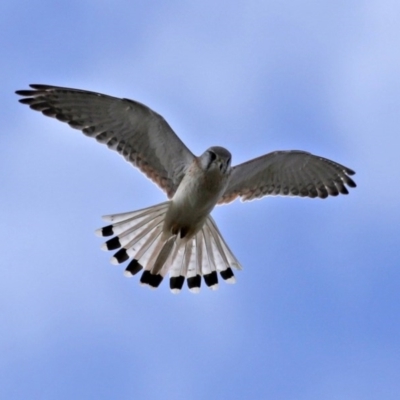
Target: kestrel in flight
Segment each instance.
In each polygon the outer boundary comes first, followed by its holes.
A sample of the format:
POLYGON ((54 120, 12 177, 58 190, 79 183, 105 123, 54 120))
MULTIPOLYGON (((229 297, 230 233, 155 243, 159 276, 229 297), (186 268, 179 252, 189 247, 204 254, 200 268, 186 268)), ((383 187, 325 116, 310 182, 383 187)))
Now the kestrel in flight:
POLYGON ((133 276, 143 269, 140 282, 154 288, 158 287, 166 274, 170 274, 170 289, 174 294, 180 291, 186 278, 189 290, 194 293, 199 292, 203 276, 206 285, 212 289, 218 288, 218 273, 227 283, 235 283, 235 278, 232 269, 242 269, 240 264, 224 240, 210 214, 216 204, 228 203, 239 197, 244 201, 271 195, 297 196, 326 198, 330 195, 348 194, 347 187, 357 187, 349 175, 353 175, 354 171, 333 161, 302 151, 276 151, 232 167, 230 152, 222 147, 211 147, 198 157, 193 154, 178 137, 162 116, 139 102, 88 91, 46 85, 32 84, 30 90, 18 90, 17 94, 24 97, 18 101, 37 111, 66 123, 121 154, 129 162, 140 170, 166 192, 168 201, 141 210, 102 217, 111 224, 96 231, 99 236, 114 236, 102 245, 103 250, 118 250, 110 260, 115 265, 130 260, 125 270, 125 275, 133 276))

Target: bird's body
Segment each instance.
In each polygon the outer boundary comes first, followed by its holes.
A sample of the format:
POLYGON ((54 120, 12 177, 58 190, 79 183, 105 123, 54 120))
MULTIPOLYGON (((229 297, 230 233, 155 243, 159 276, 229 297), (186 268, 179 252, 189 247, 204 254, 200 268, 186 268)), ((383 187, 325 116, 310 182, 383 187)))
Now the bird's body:
POLYGON ((325 198, 330 195, 347 194, 346 186, 356 187, 350 176, 355 172, 335 162, 301 151, 279 151, 271 153, 231 168, 231 153, 223 147, 211 147, 199 157, 194 156, 172 130, 162 117, 144 105, 128 99, 120 99, 92 92, 45 85, 30 85, 35 90, 21 90, 16 93, 25 97, 19 101, 46 115, 57 118, 120 153, 129 162, 140 169, 166 192, 169 201, 142 210, 103 217, 112 224, 96 231, 99 236, 114 236, 101 247, 106 250, 119 249, 110 260, 116 265, 131 259, 125 271, 129 277, 144 269, 140 282, 151 287, 157 287, 166 274, 170 273, 170 288, 175 293, 180 291, 186 278, 190 291, 199 292, 202 277, 209 288, 215 289, 218 285, 217 271, 228 284, 236 282, 231 268, 242 269, 239 263, 225 242, 210 214, 216 204, 228 203, 238 197, 245 201, 269 195, 282 195, 325 198))
MULTIPOLYGON (((166 215, 164 226, 164 231, 173 232, 181 232, 181 237, 188 236, 190 239, 202 227, 206 218, 218 202, 226 188, 231 171, 230 165, 224 166, 222 169, 218 166, 225 162, 221 159, 222 155, 218 155, 216 160, 210 167, 208 158, 209 150, 201 156, 203 157, 194 159, 192 164, 188 168, 178 188, 171 201, 171 204, 166 215)), ((219 147, 212 147, 213 154, 220 153, 230 160, 230 154, 226 149, 219 147)))

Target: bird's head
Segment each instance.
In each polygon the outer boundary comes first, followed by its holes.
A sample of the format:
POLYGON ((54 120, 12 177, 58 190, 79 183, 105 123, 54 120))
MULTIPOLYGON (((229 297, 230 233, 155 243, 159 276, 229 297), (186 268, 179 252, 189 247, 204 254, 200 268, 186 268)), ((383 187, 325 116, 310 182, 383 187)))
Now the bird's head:
POLYGON ((200 158, 201 164, 203 169, 211 172, 217 170, 222 174, 226 174, 230 172, 231 164, 231 154, 229 151, 222 147, 217 146, 213 146, 208 149, 202 154, 200 158))

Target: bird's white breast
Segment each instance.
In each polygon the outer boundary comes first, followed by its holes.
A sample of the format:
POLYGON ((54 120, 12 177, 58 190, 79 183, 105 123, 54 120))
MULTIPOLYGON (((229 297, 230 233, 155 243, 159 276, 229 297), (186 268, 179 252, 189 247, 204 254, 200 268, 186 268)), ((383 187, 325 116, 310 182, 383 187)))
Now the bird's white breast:
POLYGON ((164 232, 170 232, 173 230, 184 228, 189 230, 190 236, 194 234, 202 227, 205 220, 212 210, 218 201, 226 186, 229 175, 221 173, 220 169, 202 170, 196 159, 189 168, 172 199, 169 209, 166 216, 164 227, 164 232))

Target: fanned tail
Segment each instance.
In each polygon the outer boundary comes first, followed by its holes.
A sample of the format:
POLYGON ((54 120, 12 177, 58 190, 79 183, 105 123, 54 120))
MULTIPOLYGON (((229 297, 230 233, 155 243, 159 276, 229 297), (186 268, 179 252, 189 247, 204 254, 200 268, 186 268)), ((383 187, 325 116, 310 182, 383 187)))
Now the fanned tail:
POLYGON ((186 277, 189 290, 193 293, 199 293, 202 279, 203 276, 205 284, 211 289, 215 291, 218 287, 218 273, 228 283, 234 284, 236 281, 232 268, 239 270, 242 268, 240 264, 227 245, 219 231, 212 217, 208 216, 202 229, 191 239, 180 246, 176 247, 175 251, 172 255, 172 265, 170 269, 170 288, 173 293, 179 293, 186 277))
POLYGON ((207 286, 214 290, 218 288, 218 274, 228 283, 235 283, 235 277, 231 268, 240 269, 242 268, 222 237, 212 217, 208 216, 201 230, 188 240, 177 235, 163 233, 163 224, 170 201, 132 212, 106 216, 102 218, 113 223, 96 231, 97 236, 114 236, 102 245, 102 250, 112 250, 119 249, 111 259, 111 263, 118 265, 126 261, 130 260, 125 270, 125 276, 132 276, 143 270, 140 283, 154 288, 158 287, 169 271, 170 277, 170 288, 173 293, 179 293, 186 279, 189 290, 194 293, 200 292, 202 277, 207 286))

